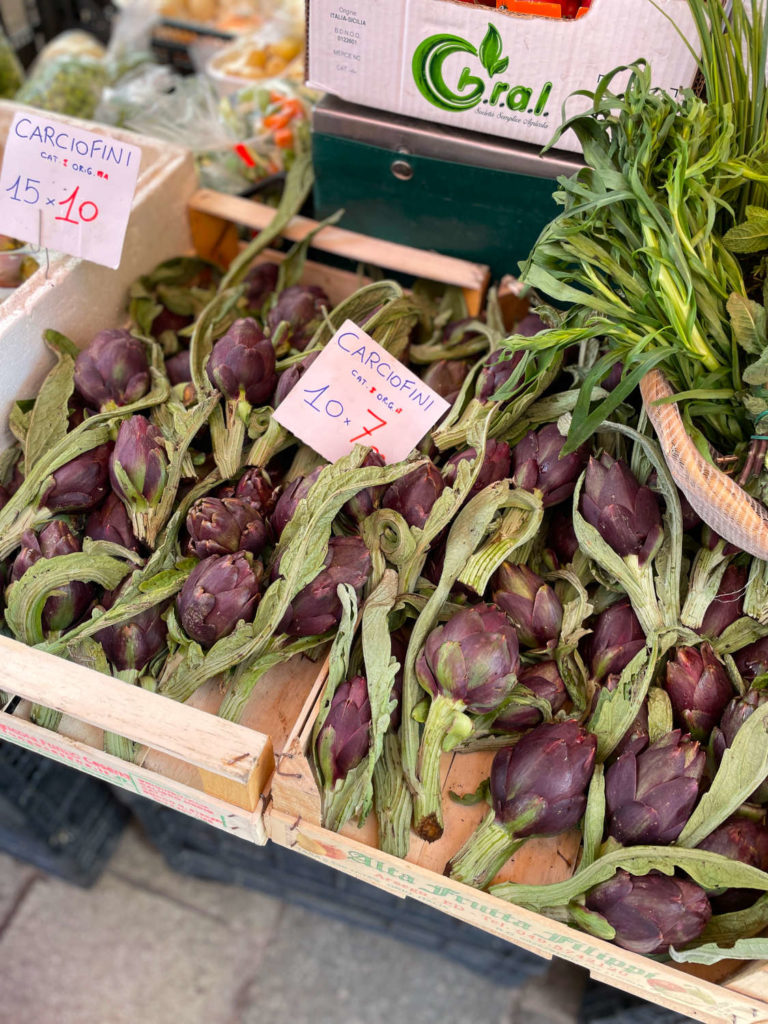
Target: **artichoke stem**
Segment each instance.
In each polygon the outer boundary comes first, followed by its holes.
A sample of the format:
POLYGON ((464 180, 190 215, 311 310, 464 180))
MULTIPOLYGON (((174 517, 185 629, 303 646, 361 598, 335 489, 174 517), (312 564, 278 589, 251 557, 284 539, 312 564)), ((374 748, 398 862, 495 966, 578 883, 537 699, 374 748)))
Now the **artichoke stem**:
POLYGON ((214 445, 214 456, 217 467, 223 479, 227 480, 236 475, 240 468, 243 456, 243 446, 246 434, 246 425, 238 413, 239 399, 228 399, 226 403, 226 431, 223 436, 219 433, 216 438, 219 443, 214 445))
POLYGON ((35 724, 43 728, 53 731, 57 731, 62 717, 62 712, 37 704, 31 706, 30 715, 30 720, 35 724))
POLYGON ((404 859, 408 852, 410 840, 410 825, 412 814, 412 804, 411 795, 404 778, 400 750, 400 741, 398 735, 392 732, 385 734, 381 756, 374 769, 374 802, 378 823, 379 848, 384 852, 404 859))
POLYGON ((443 835, 443 823, 440 769, 440 760, 443 750, 452 749, 471 732, 471 723, 463 713, 465 705, 461 702, 444 695, 439 695, 432 700, 427 717, 418 756, 418 773, 421 789, 414 799, 414 829, 420 838, 433 843, 443 835))
POLYGON ((497 824, 495 817, 495 813, 492 809, 453 859, 446 864, 445 874, 458 881, 480 888, 486 887, 525 840, 516 838, 510 826, 497 824))
POLYGON ((105 752, 126 761, 133 762, 135 758, 139 745, 127 738, 111 732, 105 732, 103 739, 103 748, 105 752))

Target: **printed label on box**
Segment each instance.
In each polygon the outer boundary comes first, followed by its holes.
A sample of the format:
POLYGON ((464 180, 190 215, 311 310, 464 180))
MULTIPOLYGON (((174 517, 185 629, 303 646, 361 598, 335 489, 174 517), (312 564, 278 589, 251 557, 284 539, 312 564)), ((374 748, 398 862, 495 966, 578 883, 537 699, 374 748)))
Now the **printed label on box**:
POLYGON ((434 424, 449 409, 450 404, 352 322, 347 319, 274 413, 276 420, 329 461, 335 461, 352 450, 357 443, 369 446, 389 464, 404 460, 434 424))
POLYGON ((0 231, 23 241, 89 260, 115 269, 119 266, 141 158, 140 147, 27 112, 17 112, 7 136, 0 175, 0 231))

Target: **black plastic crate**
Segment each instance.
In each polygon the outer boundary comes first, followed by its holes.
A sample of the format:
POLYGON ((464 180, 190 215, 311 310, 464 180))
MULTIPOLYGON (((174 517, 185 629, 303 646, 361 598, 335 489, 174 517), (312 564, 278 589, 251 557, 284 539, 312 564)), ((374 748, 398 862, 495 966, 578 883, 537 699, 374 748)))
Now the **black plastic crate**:
POLYGON ((0 743, 0 849, 47 872, 84 887, 92 885, 101 874, 112 854, 131 812, 115 800, 110 788, 97 780, 10 743, 0 743))
POLYGON ((121 790, 116 795, 130 806, 148 836, 172 868, 182 874, 261 891, 294 904, 452 958, 497 983, 515 987, 547 970, 549 962, 509 943, 410 898, 400 898, 272 842, 261 848, 142 798, 121 790))

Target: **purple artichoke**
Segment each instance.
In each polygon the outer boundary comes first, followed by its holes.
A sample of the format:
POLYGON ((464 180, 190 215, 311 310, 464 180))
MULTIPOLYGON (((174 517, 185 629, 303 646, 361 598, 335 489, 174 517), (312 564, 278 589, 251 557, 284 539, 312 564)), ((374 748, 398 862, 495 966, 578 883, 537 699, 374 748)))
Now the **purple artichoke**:
POLYGON ((106 443, 81 454, 55 471, 52 476, 52 482, 46 490, 41 499, 41 504, 53 512, 70 512, 85 511, 93 508, 103 500, 109 489, 109 466, 112 447, 111 443, 106 443))
MULTIPOLYGON (((644 701, 630 727, 615 748, 611 755, 611 759, 615 760, 623 754, 631 750, 637 753, 645 749, 650 741, 649 730, 648 703, 644 701)), ((605 680, 604 688, 609 691, 615 691, 619 681, 619 676, 613 674, 605 680)))
MULTIPOLYGON (((379 507, 383 495, 386 489, 386 485, 364 488, 347 501, 343 507, 343 512, 356 522, 360 524, 379 507)), ((372 450, 366 454, 360 468, 384 467, 385 461, 379 453, 372 450)))
POLYGON ((95 638, 101 645, 109 662, 119 671, 134 670, 140 671, 165 647, 167 636, 167 626, 162 617, 161 606, 155 606, 142 612, 132 619, 119 625, 108 626, 94 634, 95 638))
POLYGON ((165 365, 166 373, 172 386, 189 383, 193 380, 190 365, 190 350, 184 349, 165 360, 165 365))
POLYGON ((656 871, 637 877, 620 868, 614 877, 596 886, 586 895, 586 908, 601 914, 615 930, 614 942, 623 948, 642 954, 664 953, 672 946, 679 947, 695 940, 701 935, 711 916, 711 907, 705 891, 698 885, 688 880, 668 877, 656 871))
POLYGON ((645 645, 646 641, 644 632, 628 600, 622 599, 605 609, 598 617, 588 646, 592 677, 599 682, 610 674, 619 674, 645 645))
POLYGON ((213 497, 202 497, 191 507, 186 519, 186 525, 189 536, 188 553, 201 559, 211 555, 222 555, 239 551, 246 551, 254 555, 259 554, 266 545, 268 538, 267 528, 261 515, 255 508, 237 498, 221 499, 213 497))
POLYGON ((75 362, 74 377, 75 387, 87 404, 95 408, 101 408, 109 405, 122 406, 137 401, 148 392, 150 385, 150 374, 147 356, 143 343, 124 329, 108 329, 98 333, 84 350, 80 352, 75 362))
MULTIPOLYGON (((768 690, 750 690, 740 697, 733 697, 726 706, 721 717, 719 725, 712 730, 712 747, 717 763, 721 761, 726 748, 731 747, 740 728, 756 709, 768 701, 768 690)), ((763 805, 768 802, 768 776, 749 797, 750 802, 763 805)))
POLYGON ((210 382, 228 399, 234 401, 244 401, 253 406, 265 405, 271 398, 277 383, 274 348, 270 340, 266 338, 257 322, 251 318, 245 318, 236 321, 214 345, 206 367, 210 382))
POLYGON ((150 329, 150 333, 153 338, 157 338, 166 331, 170 331, 176 334, 184 328, 190 325, 194 320, 194 316, 187 314, 183 314, 175 313, 165 306, 152 322, 150 329))
POLYGON ((566 440, 555 423, 544 425, 537 431, 530 431, 512 450, 512 478, 516 486, 531 492, 538 491, 542 494, 544 508, 558 504, 572 495, 579 477, 588 461, 589 453, 588 445, 584 444, 568 455, 561 457, 561 452, 566 440))
MULTIPOLYGON (((549 703, 553 715, 563 707, 567 699, 567 691, 554 661, 546 661, 527 666, 518 673, 518 683, 532 692, 534 696, 549 703)), ((516 733, 536 726, 542 722, 542 712, 533 706, 517 706, 513 704, 502 711, 493 721, 493 732, 516 733)))
POLYGON ((707 609, 701 624, 697 631, 702 635, 713 637, 719 637, 725 629, 743 615, 743 601, 747 577, 746 569, 730 564, 723 575, 717 594, 707 609))
POLYGON ((302 360, 290 366, 279 375, 273 399, 273 407, 277 408, 303 376, 319 355, 319 350, 314 350, 306 355, 302 360))
POLYGON ((381 500, 382 507, 391 509, 401 514, 409 526, 423 529, 432 508, 444 489, 445 482, 438 468, 430 461, 401 477, 388 486, 381 500))
POLYGON ((298 284, 287 288, 278 295, 276 303, 268 313, 266 323, 272 337, 281 323, 288 323, 286 338, 293 348, 302 351, 306 348, 322 321, 324 309, 331 309, 330 300, 321 287, 298 284))
POLYGON ((267 515, 271 513, 276 502, 275 489, 264 471, 257 467, 249 467, 238 482, 232 495, 252 506, 263 515, 267 515))
MULTIPOLYGON (((732 860, 740 862, 764 871, 768 871, 768 829, 765 825, 746 817, 736 815, 729 818, 712 832, 699 844, 698 848, 722 855, 732 860)), ((744 909, 752 904, 758 896, 757 891, 741 888, 730 888, 720 895, 712 898, 712 905, 717 913, 728 913, 744 909)))
POLYGON ((447 874, 460 881, 482 887, 491 881, 516 849, 521 839, 534 835, 540 836, 555 835, 572 828, 578 823, 586 807, 586 791, 592 775, 598 739, 573 720, 563 722, 540 724, 520 738, 516 745, 499 749, 492 763, 490 777, 490 792, 493 811, 445 869, 447 874))
POLYGON ((479 375, 476 387, 476 396, 480 402, 486 403, 493 400, 495 393, 512 377, 520 363, 523 355, 522 351, 517 351, 507 358, 499 359, 499 353, 495 352, 486 357, 485 364, 479 375))
POLYGON ((534 648, 555 647, 559 639, 563 615, 563 607, 553 588, 526 566, 505 562, 495 574, 493 585, 493 600, 507 615, 515 627, 519 640, 524 646, 534 648))
POLYGON ((335 691, 327 717, 317 737, 316 746, 317 761, 327 788, 331 788, 361 762, 368 752, 370 743, 371 709, 366 679, 361 676, 356 676, 342 683, 335 691))
POLYGON ((573 525, 572 508, 568 505, 560 505, 551 513, 547 534, 547 544, 554 553, 560 565, 566 565, 572 562, 579 546, 573 525))
MULTIPOLYGON (((510 448, 506 442, 489 439, 487 443, 484 458, 478 475, 469 493, 469 497, 474 496, 494 482, 504 480, 509 476, 510 468, 510 448)), ((463 451, 455 454, 448 460, 443 468, 443 476, 447 486, 452 486, 455 482, 459 463, 463 461, 474 460, 477 456, 476 448, 470 447, 463 451)))
MULTIPOLYGON (((80 543, 63 521, 53 520, 36 535, 31 531, 25 531, 22 535, 21 548, 14 561, 11 574, 11 583, 19 580, 29 568, 41 559, 49 559, 81 551, 80 543)), ((59 588, 46 600, 42 614, 42 627, 45 632, 64 631, 81 619, 90 605, 94 593, 91 585, 82 581, 74 581, 59 588)))
POLYGON ((354 588, 359 598, 371 571, 372 566, 370 552, 360 537, 332 537, 329 542, 328 552, 325 559, 325 567, 292 601, 276 631, 296 638, 321 634, 336 627, 341 620, 342 608, 337 591, 339 584, 348 584, 354 588))
POLYGON ((733 696, 733 688, 724 669, 708 643, 703 643, 700 648, 686 647, 677 649, 675 658, 667 663, 665 688, 669 697, 678 724, 687 729, 695 739, 705 742, 713 728, 718 722, 726 706, 733 696))
POLYGON ((590 457, 581 497, 581 514, 599 533, 603 540, 620 556, 636 555, 640 564, 644 564, 656 551, 663 538, 663 529, 657 497, 649 488, 640 485, 624 462, 603 453, 599 460, 590 457))
POLYGON ((426 371, 422 376, 423 382, 452 405, 456 401, 470 368, 469 364, 464 360, 450 359, 442 359, 430 364, 426 371))
POLYGON ((85 526, 84 535, 93 540, 100 540, 115 543, 135 552, 139 551, 139 543, 133 531, 130 519, 123 503, 116 494, 110 492, 103 504, 89 514, 85 526))
POLYGON ((271 517, 270 523, 275 536, 279 538, 288 522, 292 519, 301 501, 306 498, 309 492, 321 473, 322 467, 318 467, 308 475, 295 479, 285 489, 278 499, 271 517))
POLYGON ((161 431, 143 416, 137 415, 121 423, 109 467, 109 473, 113 491, 130 507, 142 511, 159 505, 167 481, 168 461, 165 443, 161 431))
POLYGON ((586 806, 586 791, 591 778, 596 754, 597 738, 573 720, 541 724, 522 737, 515 746, 502 748, 495 756, 491 767, 490 786, 493 809, 498 823, 511 824, 533 812, 533 818, 514 830, 517 838, 534 835, 555 835, 576 826, 583 814, 586 806))
POLYGON ((745 681, 751 682, 758 677, 768 673, 768 637, 765 637, 743 648, 734 654, 734 661, 740 673, 745 681))
POLYGON ((246 287, 245 298, 248 309, 261 310, 265 302, 275 291, 277 287, 279 272, 279 264, 272 262, 264 262, 254 265, 243 280, 246 287))
POLYGON ((251 621, 260 595, 262 567, 243 552, 224 555, 212 555, 199 562, 185 582, 176 600, 176 611, 183 627, 189 637, 206 647, 231 633, 239 621, 251 621))
POLYGON ((669 844, 679 836, 698 798, 707 755, 689 735, 681 736, 680 730, 674 730, 640 752, 630 749, 619 757, 606 771, 606 803, 609 834, 623 844, 669 844))
POLYGON ((469 712, 479 714, 494 710, 509 695, 516 684, 519 665, 519 650, 516 632, 506 615, 493 605, 486 604, 460 610, 448 622, 433 629, 416 661, 416 675, 422 687, 434 696, 444 695, 462 703, 469 712))

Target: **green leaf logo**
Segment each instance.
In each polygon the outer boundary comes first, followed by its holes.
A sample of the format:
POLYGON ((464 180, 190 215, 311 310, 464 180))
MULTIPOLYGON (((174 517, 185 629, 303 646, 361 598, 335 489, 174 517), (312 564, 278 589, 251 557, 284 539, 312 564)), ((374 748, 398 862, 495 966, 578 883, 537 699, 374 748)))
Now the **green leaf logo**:
POLYGON ((509 58, 501 58, 502 46, 502 41, 499 31, 494 25, 489 23, 488 30, 480 46, 478 53, 481 62, 488 75, 492 77, 505 71, 509 63, 509 58))

